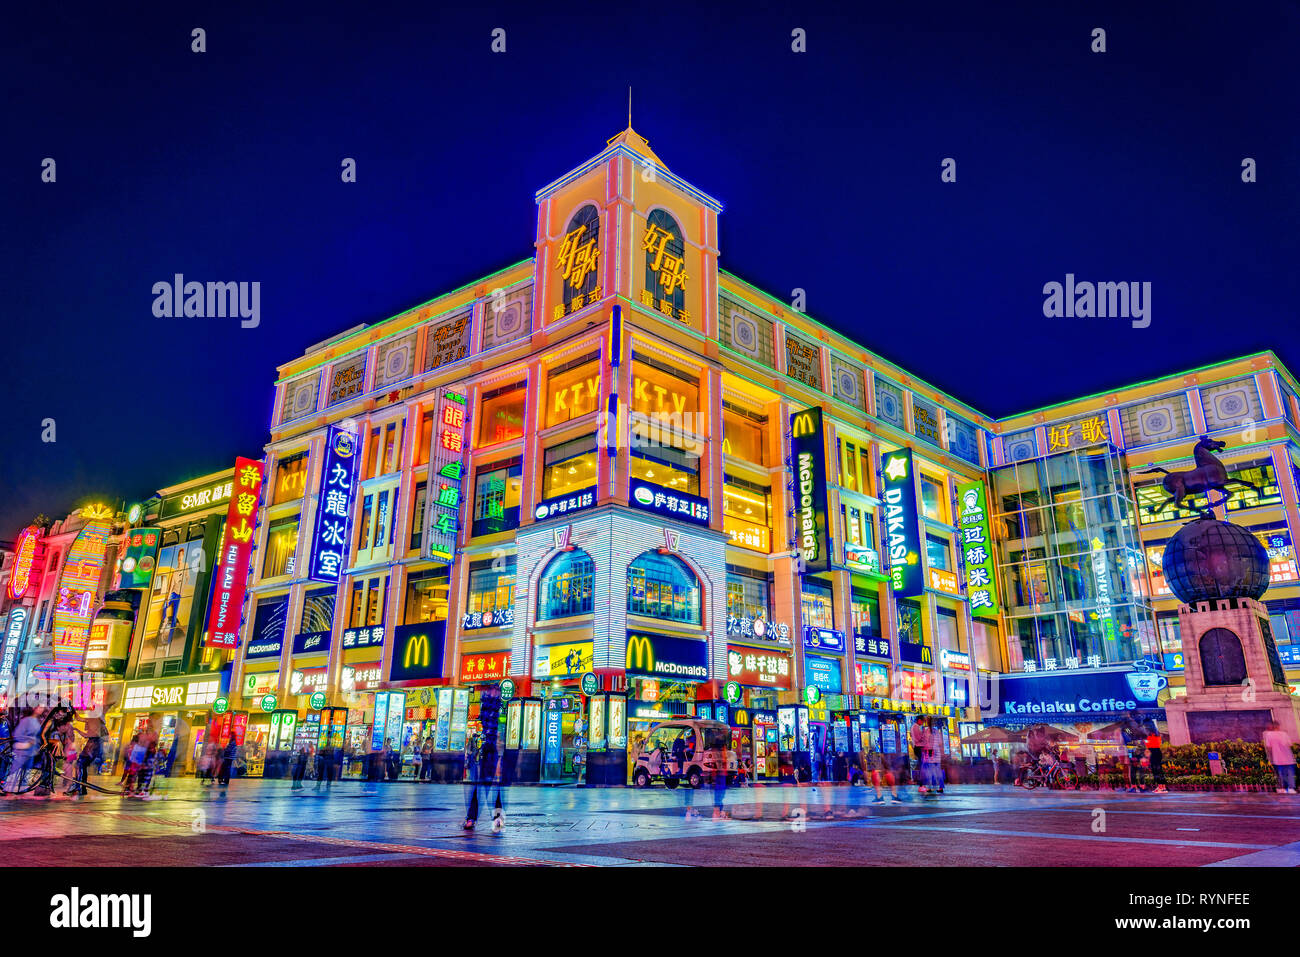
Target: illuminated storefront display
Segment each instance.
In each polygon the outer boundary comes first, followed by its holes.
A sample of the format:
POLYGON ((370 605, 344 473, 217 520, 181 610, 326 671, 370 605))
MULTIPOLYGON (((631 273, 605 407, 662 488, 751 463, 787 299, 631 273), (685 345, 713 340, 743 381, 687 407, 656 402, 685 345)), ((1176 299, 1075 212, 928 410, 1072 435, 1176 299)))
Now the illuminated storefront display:
POLYGON ((843 690, 841 670, 839 662, 833 659, 812 655, 805 655, 804 661, 805 671, 805 682, 807 686, 815 687, 828 694, 841 694, 843 690))
POLYGON ((393 627, 393 646, 390 667, 390 679, 394 681, 431 680, 441 677, 444 657, 446 621, 435 621, 421 624, 403 625, 393 627))
POLYGON ((957 489, 959 542, 963 558, 969 604, 972 616, 996 618, 999 608, 996 578, 995 555, 991 537, 985 487, 981 480, 959 485, 957 489))
POLYGON ((951 572, 935 568, 928 568, 929 585, 933 589, 952 594, 959 593, 957 576, 951 572))
POLYGON ((757 649, 742 646, 728 645, 728 678, 744 686, 759 687, 773 687, 787 690, 791 689, 791 665, 789 657, 784 654, 778 655, 769 654, 757 649))
POLYGON ((250 557, 253 543, 254 524, 263 480, 262 462, 237 456, 233 485, 222 543, 214 573, 213 597, 209 617, 207 647, 237 648, 250 557))
POLYGON ((726 630, 727 636, 749 639, 757 639, 773 641, 784 644, 790 644, 790 626, 784 622, 772 623, 761 617, 755 617, 728 615, 726 630))
POLYGON ((541 521, 557 515, 569 514, 593 507, 596 501, 596 491, 594 487, 540 501, 535 506, 534 516, 537 521, 541 521))
POLYGON ((140 711, 194 709, 207 710, 222 692, 220 675, 192 676, 169 681, 127 682, 121 706, 122 711, 140 711))
POLYGON ((21 531, 14 550, 14 561, 8 586, 9 598, 16 601, 22 598, 33 583, 34 573, 38 567, 37 560, 43 551, 41 544, 42 532, 38 526, 29 526, 21 531))
POLYGON ((514 623, 514 611, 512 607, 508 607, 487 611, 466 613, 462 620, 462 630, 474 630, 488 628, 512 627, 514 623))
POLYGON ((311 695, 326 689, 328 678, 328 669, 324 667, 307 669, 296 669, 290 672, 288 695, 311 695))
POLYGON ((913 471, 913 456, 910 448, 884 454, 882 463, 885 518, 891 585, 896 596, 905 597, 920 596, 924 590, 923 570, 919 559, 920 543, 917 515, 917 505, 913 471))
POLYGON ((846 543, 844 547, 845 564, 853 570, 874 576, 881 576, 880 556, 876 550, 865 546, 846 543))
POLYGON ((902 640, 899 644, 900 661, 929 665, 933 663, 933 650, 931 646, 921 643, 902 640))
POLYGON ((92 622, 82 671, 121 673, 126 662, 127 654, 134 623, 130 618, 123 619, 99 618, 92 622))
POLYGON ((460 683, 470 684, 499 679, 505 679, 509 672, 510 652, 490 652, 489 653, 467 654, 462 657, 459 678, 460 683))
POLYGON ((533 678, 555 678, 576 676, 593 668, 593 642, 582 642, 553 645, 534 649, 533 678))
POLYGON ((855 634, 855 654, 887 658, 890 658, 890 640, 885 638, 872 637, 868 635, 855 634))
POLYGON ((1275 531, 1271 530, 1266 532, 1256 532, 1256 536, 1265 548, 1269 562, 1270 583, 1280 583, 1293 581, 1300 577, 1297 573, 1297 564, 1288 530, 1275 531))
POLYGON ((923 702, 930 703, 938 703, 932 674, 928 672, 918 672, 905 669, 901 669, 899 673, 900 681, 900 696, 902 700, 915 703, 923 702))
POLYGON ((805 626, 804 635, 804 646, 810 648, 841 652, 845 651, 845 636, 843 632, 831 629, 809 626, 805 626))
POLYGON ((59 583, 53 619, 53 663, 59 667, 80 668, 84 656, 89 627, 104 566, 112 511, 101 507, 86 507, 81 514, 87 521, 68 551, 59 583))
POLYGON ((661 486, 634 479, 630 482, 629 504, 641 510, 707 527, 709 523, 709 504, 707 499, 682 492, 674 492, 661 486))
POLYGON ((424 535, 422 540, 424 557, 448 564, 454 560, 459 528, 465 469, 464 462, 468 446, 469 422, 468 406, 464 394, 448 389, 442 391, 436 408, 429 461, 429 491, 426 498, 424 535))
POLYGON ((826 571, 830 565, 829 532, 827 525, 827 490, 822 413, 819 407, 791 413, 790 419, 793 464, 795 479, 795 532, 806 572, 826 571))
POLYGON ((967 653, 946 649, 940 649, 940 667, 944 670, 958 671, 970 673, 971 668, 970 657, 967 653))
POLYGON ((317 509, 311 542, 308 576, 311 580, 335 584, 339 582, 348 559, 351 523, 360 459, 360 446, 356 433, 338 426, 330 426, 327 432, 317 509))
POLYGON ((220 481, 211 486, 189 492, 165 497, 159 508, 159 517, 165 519, 208 508, 229 501, 234 489, 234 481, 220 481))
POLYGON ((854 665, 856 694, 870 696, 887 696, 890 692, 888 670, 887 665, 872 663, 858 662, 854 665))
POLYGON ((350 692, 363 691, 377 687, 383 682, 383 672, 378 662, 353 665, 342 665, 340 675, 340 687, 343 692, 350 692))
POLYGON ((628 676, 633 675, 691 681, 703 681, 708 679, 708 645, 704 640, 640 633, 628 633, 625 665, 628 676))
POLYGON ((343 631, 341 638, 343 648, 348 649, 382 645, 385 639, 385 626, 381 624, 372 626, 348 628, 343 631))
POLYGON ((242 695, 246 702, 259 699, 268 694, 274 694, 278 689, 279 682, 278 673, 274 671, 245 674, 242 678, 242 695))
POLYGON ((128 535, 125 552, 120 563, 119 588, 149 589, 157 564, 157 555, 162 533, 159 528, 138 528, 131 531, 128 535))

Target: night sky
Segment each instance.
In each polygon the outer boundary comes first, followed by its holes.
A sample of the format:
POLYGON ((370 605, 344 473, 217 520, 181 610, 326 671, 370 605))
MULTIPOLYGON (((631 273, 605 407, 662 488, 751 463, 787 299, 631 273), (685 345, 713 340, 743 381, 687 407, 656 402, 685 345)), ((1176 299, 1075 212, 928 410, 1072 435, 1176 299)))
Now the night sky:
POLYGON ((266 439, 276 366, 348 326, 378 320, 532 255, 536 189, 599 152, 626 123, 627 85, 633 85, 633 124, 670 169, 722 201, 722 266, 779 297, 805 288, 808 313, 994 417, 1266 348, 1300 371, 1294 326, 1300 290, 1297 250, 1300 13, 1293 3, 1145 5, 1177 16, 1115 4, 1034 1, 1020 4, 838 4, 825 7, 747 3, 701 15, 692 3, 476 5, 436 11, 430 4, 311 4, 270 14, 236 4, 160 5, 152 13, 97 3, 76 14, 36 4, 9 5, 0 21, 6 147, 0 157, 8 411, 3 420, 0 539, 9 539, 40 510, 56 518, 88 499, 132 503, 160 488, 259 454, 266 439), (1152 282, 1152 325, 1143 331, 1122 320, 1044 319, 1042 286, 1070 272, 1083 280, 1152 282), (242 330, 237 319, 154 318, 152 286, 178 273, 198 281, 261 281, 261 326, 242 330), (341 158, 357 159, 358 183, 340 183, 341 158), (507 54, 490 54, 490 31, 507 29, 507 54), (1258 160, 1258 183, 1241 182, 1242 157, 1258 160), (1107 53, 1090 53, 1092 28, 1107 29, 1107 53), (957 159, 957 183, 940 183, 942 158, 957 159), (792 28, 806 29, 808 53, 790 52, 792 28), (207 30, 207 53, 190 52, 192 28, 207 30), (40 182, 42 158, 57 160, 57 183, 40 182), (44 418, 56 419, 57 442, 40 441, 44 418))

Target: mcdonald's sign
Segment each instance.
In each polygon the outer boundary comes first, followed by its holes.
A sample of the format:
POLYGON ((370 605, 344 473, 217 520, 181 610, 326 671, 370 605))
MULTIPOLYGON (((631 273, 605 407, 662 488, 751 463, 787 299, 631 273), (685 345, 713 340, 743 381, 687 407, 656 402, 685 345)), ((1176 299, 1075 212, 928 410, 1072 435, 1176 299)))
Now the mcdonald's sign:
POLYGON ((695 681, 706 681, 709 675, 707 645, 705 640, 628 632, 625 667, 626 673, 674 680, 695 681))
POLYGON ((442 676, 446 626, 445 621, 398 626, 393 629, 393 643, 389 677, 393 681, 417 680, 438 678, 442 676))
POLYGON ((791 413, 790 419, 793 465, 795 480, 795 526, 799 549, 808 572, 820 572, 828 570, 830 565, 830 543, 827 518, 827 487, 822 412, 819 407, 791 413))

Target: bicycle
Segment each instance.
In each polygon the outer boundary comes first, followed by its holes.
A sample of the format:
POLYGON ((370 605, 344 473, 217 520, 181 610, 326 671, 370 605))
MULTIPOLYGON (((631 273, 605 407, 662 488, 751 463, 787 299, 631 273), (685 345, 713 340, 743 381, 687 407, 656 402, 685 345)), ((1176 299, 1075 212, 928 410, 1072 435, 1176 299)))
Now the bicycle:
POLYGON ((15 758, 13 746, 10 742, 0 753, 0 794, 25 794, 43 785, 52 788, 54 779, 54 760, 52 750, 45 748, 39 748, 30 763, 18 781, 11 781, 11 772, 15 758))
POLYGON ((1080 779, 1073 769, 1052 755, 1050 762, 1046 764, 1039 762, 1023 767, 1017 777, 1016 784, 1029 791, 1041 785, 1051 789, 1076 790, 1080 788, 1080 779))

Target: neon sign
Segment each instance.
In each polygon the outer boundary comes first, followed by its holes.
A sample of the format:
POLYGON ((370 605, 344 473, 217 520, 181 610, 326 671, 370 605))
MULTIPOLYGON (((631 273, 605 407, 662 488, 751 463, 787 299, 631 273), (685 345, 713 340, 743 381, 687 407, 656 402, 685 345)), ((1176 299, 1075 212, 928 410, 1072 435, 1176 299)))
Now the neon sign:
POLYGON ((449 389, 443 391, 439 400, 431 440, 428 489, 425 512, 424 557, 449 565, 453 560, 457 542, 464 477, 464 459, 467 448, 469 417, 465 395, 449 389))
POLYGON ((360 456, 357 435, 339 426, 330 426, 327 433, 318 504, 310 556, 308 577, 313 580, 335 584, 339 581, 348 557, 351 515, 360 456))
POLYGON ((89 626, 104 564, 110 523, 101 510, 84 509, 82 514, 93 516, 78 535, 66 557, 57 595, 53 619, 53 662, 57 667, 80 668, 87 644, 89 626))
POLYGON ((827 527, 827 498, 822 413, 819 407, 791 413, 790 422, 796 486, 795 491, 796 522, 795 527, 799 549, 807 572, 827 571, 830 560, 829 537, 827 527))
POLYGON ((890 575, 891 585, 896 595, 903 597, 919 596, 925 590, 919 556, 920 547, 915 486, 913 480, 913 457, 910 449, 904 449, 884 455, 883 466, 886 538, 890 561, 890 575))
POLYGON ((957 491, 959 505, 958 528, 962 531, 959 540, 962 553, 971 615, 985 617, 996 617, 998 610, 998 599, 989 520, 984 483, 979 480, 959 485, 957 491))
POLYGON ((235 648, 238 644, 238 636, 247 581, 256 511, 260 497, 263 478, 262 464, 258 461, 237 456, 235 466, 234 487, 228 507, 221 549, 214 571, 213 595, 209 615, 209 628, 206 647, 235 648))
POLYGON ((32 582, 38 551, 41 541, 41 530, 36 526, 29 526, 21 532, 15 548, 15 560, 8 587, 9 597, 15 601, 21 599, 32 582))

